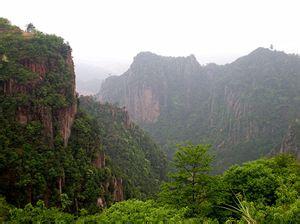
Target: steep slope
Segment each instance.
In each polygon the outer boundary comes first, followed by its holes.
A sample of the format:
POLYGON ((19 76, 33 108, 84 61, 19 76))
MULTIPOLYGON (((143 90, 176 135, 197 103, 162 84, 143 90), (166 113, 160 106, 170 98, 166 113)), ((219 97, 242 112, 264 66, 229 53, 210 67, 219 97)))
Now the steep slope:
POLYGON ((75 90, 75 79, 74 68, 70 46, 64 42, 62 38, 52 35, 47 35, 35 30, 31 32, 24 32, 17 27, 11 25, 8 20, 0 18, 0 169, 0 194, 6 197, 7 201, 14 205, 21 207, 30 202, 34 203, 40 199, 44 200, 47 206, 58 206, 68 211, 79 211, 82 207, 92 212, 113 202, 132 197, 146 197, 154 193, 157 189, 158 184, 164 175, 164 155, 151 139, 136 126, 128 120, 126 112, 111 105, 100 105, 87 98, 82 98, 79 105, 75 90))
POLYGON ((284 135, 287 131, 290 121, 299 118, 300 97, 300 58, 296 55, 290 55, 280 52, 262 48, 258 48, 247 56, 240 58, 233 63, 222 66, 211 64, 201 67, 193 56, 176 58, 159 56, 151 53, 142 53, 136 56, 133 63, 128 71, 119 77, 108 78, 102 85, 99 95, 99 100, 115 103, 119 103, 127 108, 131 117, 154 136, 156 140, 172 154, 172 149, 175 143, 188 140, 196 143, 203 142, 213 144, 217 158, 217 165, 220 170, 231 164, 254 159, 269 153, 280 144, 284 135))
POLYGON ((285 153, 287 152, 295 154, 300 161, 300 124, 299 119, 296 119, 295 121, 290 124, 287 132, 282 141, 282 144, 280 145, 279 152, 281 153, 285 153))
POLYGON ((191 83, 189 82, 195 74, 198 74, 201 68, 195 57, 192 55, 186 58, 182 57, 178 58, 168 57, 161 57, 149 52, 142 52, 136 56, 129 70, 121 76, 113 76, 106 79, 99 95, 101 101, 116 102, 126 106, 131 117, 140 123, 155 123, 160 115, 162 109, 173 110, 169 106, 178 107, 183 107, 182 102, 186 101, 187 104, 191 83), (171 102, 172 99, 177 102, 171 102), (180 96, 177 92, 181 92, 180 96))

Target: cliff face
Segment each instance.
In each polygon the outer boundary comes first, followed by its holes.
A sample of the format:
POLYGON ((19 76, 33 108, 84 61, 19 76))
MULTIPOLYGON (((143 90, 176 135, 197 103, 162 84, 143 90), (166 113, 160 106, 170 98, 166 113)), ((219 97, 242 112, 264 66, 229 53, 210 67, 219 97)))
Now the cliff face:
POLYGON ((292 124, 290 125, 287 132, 282 141, 280 148, 280 153, 290 153, 296 155, 299 160, 300 158, 300 127, 299 120, 297 120, 292 124))
POLYGON ((186 83, 192 75, 199 72, 201 68, 193 55, 186 57, 180 57, 176 58, 172 57, 163 57, 147 52, 142 52, 136 56, 129 70, 120 77, 113 77, 107 78, 102 86, 101 91, 98 95, 100 101, 117 102, 126 107, 131 118, 140 123, 155 123, 160 115, 162 108, 167 106, 170 93, 176 88, 183 91, 182 93, 188 95, 189 93, 189 88, 185 89, 186 83))
MULTIPOLYGON (((99 211, 99 207, 109 206, 112 202, 121 201, 129 197, 142 198, 152 195, 158 190, 159 182, 165 175, 165 159, 164 155, 153 141, 129 119, 129 115, 126 109, 107 104, 99 104, 89 97, 83 98, 78 98, 75 92, 75 81, 74 66, 69 45, 65 43, 63 39, 54 35, 47 35, 35 30, 27 33, 10 24, 8 20, 0 18, 0 156, 0 194, 5 196, 9 202, 17 206, 22 206, 28 203, 34 203, 41 199, 49 206, 55 206, 64 207, 67 201, 67 210, 79 212, 80 208, 86 208, 91 212, 99 211)), ((151 104, 151 97, 149 99, 145 104, 151 104)))
MULTIPOLYGON (((44 132, 49 142, 49 145, 53 146, 53 141, 55 132, 59 133, 63 140, 66 147, 70 133, 71 127, 74 120, 77 108, 76 102, 74 67, 70 50, 68 56, 65 60, 70 74, 68 87, 71 94, 68 96, 63 92, 63 97, 70 97, 71 101, 70 105, 67 105, 60 108, 54 108, 50 105, 39 105, 31 102, 27 105, 18 107, 16 111, 16 119, 20 124, 25 125, 35 120, 39 120, 44 126, 44 132), (58 123, 58 129, 54 131, 54 122, 58 123)), ((21 94, 30 96, 34 91, 36 89, 43 88, 47 74, 52 72, 51 64, 48 62, 41 64, 24 60, 19 63, 30 71, 36 74, 37 77, 23 84, 17 82, 14 78, 10 78, 1 83, 2 89, 2 94, 6 97, 10 97, 21 94)))
POLYGON ((112 77, 105 80, 98 95, 100 100, 104 102, 118 103, 128 110, 131 118, 151 133, 154 138, 167 149, 172 151, 173 145, 178 142, 187 140, 196 143, 208 143, 213 144, 217 155, 217 161, 218 167, 224 168, 232 164, 254 159, 266 154, 279 145, 289 125, 289 121, 299 117, 300 61, 298 56, 283 53, 262 48, 258 48, 247 56, 240 58, 233 63, 222 66, 211 64, 201 67, 193 56, 176 58, 164 57, 149 53, 142 53, 137 55, 128 71, 118 77, 112 77))
MULTIPOLYGON (((119 201, 124 199, 123 179, 110 172, 111 166, 106 164, 106 156, 102 149, 103 142, 99 140, 102 136, 101 128, 97 127, 93 130, 78 125, 78 113, 77 96, 75 90, 75 75, 70 46, 57 36, 44 34, 40 32, 27 33, 10 24, 8 20, 0 18, 0 139, 1 143, 0 152, 1 156, 0 167, 0 194, 5 195, 11 203, 20 206, 43 199, 46 205, 61 206, 64 195, 72 201, 72 209, 77 210, 84 204, 88 204, 93 207, 97 206, 97 198, 101 198, 108 205, 113 201, 119 201), (91 194, 91 190, 88 184, 92 186, 96 194, 91 194), (92 171, 94 176, 86 175, 92 171), (76 120, 77 126, 73 126, 76 120), (70 145, 69 139, 73 139, 70 145)), ((131 126, 127 114, 124 119, 124 126, 131 126)), ((85 123, 89 119, 83 119, 85 123)))
POLYGON ((37 120, 43 124, 44 130, 44 134, 47 139, 50 146, 54 145, 53 139, 58 133, 62 138, 66 147, 70 133, 71 127, 75 117, 77 107, 76 102, 74 65, 72 59, 70 47, 66 45, 62 42, 57 45, 61 46, 47 46, 47 40, 41 38, 41 44, 37 43, 38 34, 26 33, 18 29, 7 28, 6 31, 3 29, 1 36, 2 43, 0 55, 2 55, 1 68, 1 72, 2 78, 0 84, 0 94, 6 98, 13 98, 18 96, 22 96, 28 98, 14 110, 15 118, 20 124, 25 125, 37 120), (53 87, 49 86, 50 82, 55 82, 55 76, 59 76, 58 82, 65 81, 63 86, 58 85, 53 87), (32 50, 32 48, 43 47, 48 48, 48 52, 40 52, 32 50), (60 105, 54 105, 56 100, 66 101, 60 105), (45 97, 49 97, 52 102, 45 102, 45 97), (22 44, 20 48, 17 44, 22 44))

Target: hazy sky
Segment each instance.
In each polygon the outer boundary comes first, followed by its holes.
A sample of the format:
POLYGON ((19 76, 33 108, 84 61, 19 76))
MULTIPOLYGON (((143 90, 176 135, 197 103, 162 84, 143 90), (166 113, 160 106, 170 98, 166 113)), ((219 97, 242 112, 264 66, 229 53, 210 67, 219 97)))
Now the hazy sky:
POLYGON ((1 0, 0 9, 0 16, 8 18, 12 23, 24 28, 25 24, 31 22, 40 30, 47 33, 54 33, 61 36, 71 44, 75 61, 85 61, 128 62, 140 51, 151 51, 161 55, 182 56, 195 54, 200 63, 215 62, 220 63, 229 62, 239 56, 246 54, 260 46, 267 47, 273 44, 276 49, 297 54, 300 50, 300 1, 283 0, 279 1, 272 0, 157 0, 28 0, 1 0))

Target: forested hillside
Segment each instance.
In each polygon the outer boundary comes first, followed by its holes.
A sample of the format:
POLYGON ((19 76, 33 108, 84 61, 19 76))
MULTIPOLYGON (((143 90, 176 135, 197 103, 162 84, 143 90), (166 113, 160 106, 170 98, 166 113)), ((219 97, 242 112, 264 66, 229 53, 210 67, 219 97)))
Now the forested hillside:
POLYGON ((1 18, 0 23, 0 169, 0 193, 11 204, 18 207, 22 207, 29 203, 35 204, 39 200, 43 200, 46 206, 56 206, 65 211, 78 213, 82 208, 90 212, 95 212, 108 206, 114 202, 133 197, 138 198, 147 198, 157 192, 159 184, 165 175, 165 157, 158 147, 145 133, 129 120, 127 111, 108 104, 101 105, 90 98, 84 98, 78 99, 75 92, 75 75, 70 46, 61 38, 54 35, 48 35, 36 30, 32 24, 28 25, 26 33, 16 26, 11 25, 8 20, 1 18))
POLYGON ((71 48, 62 38, 40 32, 30 23, 25 32, 0 17, 0 222, 12 224, 45 223, 79 224, 94 223, 203 223, 211 224, 226 223, 298 224, 300 220, 300 164, 295 156, 286 154, 287 151, 299 155, 299 120, 298 57, 260 48, 248 56, 226 66, 209 65, 204 67, 199 65, 194 56, 183 58, 162 57, 149 53, 139 54, 130 69, 125 75, 108 79, 102 90, 105 95, 102 99, 122 99, 121 103, 130 107, 118 107, 110 103, 101 104, 92 97, 78 97, 75 91, 75 76, 71 48), (174 152, 170 172, 166 175, 166 156, 151 138, 131 120, 130 115, 144 126, 165 146, 174 152), (220 175, 215 174, 219 167, 211 165, 216 161, 223 167, 231 163, 256 158, 261 154, 271 154, 267 157, 239 165, 232 166, 220 175), (214 143, 213 147, 209 144, 180 144, 173 148, 173 144, 182 140, 187 140, 214 143))
MULTIPOLYGON (((205 143, 212 144, 217 157, 216 162, 217 167, 221 170, 233 164, 255 159, 273 152, 280 151, 284 138, 288 134, 290 125, 299 122, 300 114, 300 59, 298 55, 293 55, 278 51, 264 48, 259 48, 245 56, 240 58, 230 64, 222 65, 210 64, 203 66, 199 64, 193 55, 186 57, 167 57, 159 56, 149 52, 144 52, 137 55, 128 71, 122 75, 107 78, 98 95, 99 100, 105 102, 118 103, 129 111, 129 115, 154 137, 168 153, 170 158, 174 151, 174 145, 181 141, 190 141, 194 143, 205 143)), ((299 150, 293 146, 292 151, 299 155, 299 150)))

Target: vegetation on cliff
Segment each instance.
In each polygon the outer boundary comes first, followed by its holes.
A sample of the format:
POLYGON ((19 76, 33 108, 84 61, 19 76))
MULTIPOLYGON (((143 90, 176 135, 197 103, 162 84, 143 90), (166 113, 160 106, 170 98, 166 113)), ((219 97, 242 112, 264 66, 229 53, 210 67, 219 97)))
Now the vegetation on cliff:
MULTIPOLYGON (((158 189, 161 180, 165 179, 166 161, 165 155, 149 136, 130 120, 128 114, 123 108, 119 108, 109 104, 101 104, 95 101, 90 97, 80 97, 80 107, 93 119, 92 122, 94 125, 98 125, 98 137, 102 144, 102 148, 104 152, 109 158, 108 162, 117 176, 123 178, 126 198, 134 197, 137 198, 144 198, 150 195, 154 196, 158 189)), ((91 140, 80 138, 82 145, 86 145, 89 142, 96 141, 92 136, 91 140)), ((78 139, 78 134, 73 134, 75 142, 74 147, 80 147, 77 141, 78 139)), ((84 129, 81 125, 78 130, 82 131, 84 129)), ((71 136, 70 142, 73 146, 72 136, 71 136)), ((95 135, 95 131, 90 132, 95 135)), ((75 128, 77 124, 75 120, 75 128)))
POLYGON ((43 34, 35 29, 25 32, 14 26, 6 19, 0 19, 0 154, 0 194, 6 197, 7 201, 14 206, 22 208, 28 203, 36 204, 40 199, 44 201, 45 206, 55 206, 64 211, 79 213, 82 208, 91 213, 100 210, 114 202, 133 197, 140 198, 146 198, 152 196, 158 189, 159 183, 163 179, 165 162, 164 155, 153 141, 140 129, 129 120, 128 115, 124 110, 108 104, 104 105, 95 102, 90 98, 77 99, 75 91, 75 76, 70 46, 61 38, 54 35, 43 34))
POLYGON ((300 104, 299 98, 300 80, 300 56, 263 48, 259 48, 246 56, 241 58, 230 64, 223 65, 209 64, 202 67, 193 56, 183 57, 165 57, 146 52, 138 54, 127 72, 120 76, 109 77, 102 85, 98 98, 103 102, 119 103, 121 106, 125 106, 133 120, 137 121, 139 125, 149 132, 168 153, 171 159, 176 143, 183 141, 190 141, 194 143, 212 144, 216 155, 216 165, 220 171, 233 164, 256 159, 271 152, 275 149, 280 148, 281 143, 288 130, 289 125, 299 118, 300 104))
MULTIPOLYGON (((220 175, 212 175, 213 149, 210 145, 200 145, 186 144, 178 146, 177 151, 174 155, 172 172, 165 178, 166 159, 164 154, 156 144, 147 134, 131 121, 127 110, 108 103, 102 105, 91 97, 77 97, 75 91, 75 76, 70 46, 57 36, 40 33, 31 23, 26 32, 10 24, 8 20, 0 18, 0 193, 0 222, 9 223, 222 223, 300 223, 300 164, 293 156, 285 154, 233 166, 220 175)), ((160 72, 155 72, 144 93, 144 103, 153 113, 140 116, 145 121, 164 121, 159 113, 172 115, 173 123, 178 129, 171 139, 186 132, 185 126, 178 126, 184 117, 181 113, 199 99, 206 100, 208 83, 203 81, 201 88, 195 83, 197 91, 203 88, 204 94, 184 105, 185 100, 190 100, 188 91, 184 96, 177 93, 186 89, 181 83, 171 82, 170 96, 160 99, 168 105, 174 105, 170 108, 157 104, 156 96, 149 86, 159 82, 156 91, 165 91, 165 83, 160 81, 160 72)), ((299 133, 297 118, 291 125, 283 143, 280 148, 281 152, 298 150, 299 142, 297 137, 299 133)), ((147 68, 135 63, 127 75, 134 75, 148 69, 159 69, 173 62, 173 58, 166 58, 164 63, 152 53, 146 53, 143 64, 149 56, 155 61, 147 68)), ((175 59, 175 67, 183 69, 186 81, 190 79, 195 72, 202 69, 193 57, 175 59)), ((233 93, 229 92, 228 102, 233 114, 226 115, 232 124, 230 133, 234 123, 230 118, 240 111, 240 106, 233 93)), ((191 122, 188 131, 196 131, 200 121, 214 123, 214 119, 207 121, 203 115, 194 128, 191 122)), ((292 98, 296 108, 287 111, 294 118, 297 114, 297 99, 292 98)), ((258 133, 254 124, 249 135, 254 138, 258 133)), ((161 125, 162 137, 167 128, 169 124, 163 122, 161 125)), ((289 97, 297 96, 298 90, 294 89, 288 92, 289 97)), ((221 74, 216 83, 223 82, 227 76, 221 74)), ((216 98, 220 101, 209 104, 222 106, 222 98, 216 98)), ((270 136, 277 137, 277 129, 272 130, 270 136)), ((236 139, 230 134, 228 144, 236 139)), ((295 77, 291 80, 297 84, 297 73, 295 77)), ((253 108, 260 108, 263 101, 253 108)), ((200 106, 195 112, 203 112, 200 106)), ((212 125, 210 130, 214 132, 216 127, 212 125)), ((281 130, 283 123, 276 126, 281 130)), ((136 107, 134 112, 139 112, 140 108, 136 107)), ((276 90, 267 99, 273 94, 278 97, 276 90)), ((182 75, 174 73, 180 79, 182 75)), ((280 117, 279 122, 286 121, 280 117)), ((260 149, 253 146, 254 151, 260 149)), ((262 118, 267 119, 263 113, 262 118)), ((213 139, 203 138, 207 141, 213 139)), ((292 56, 297 64, 297 59, 292 56)))

